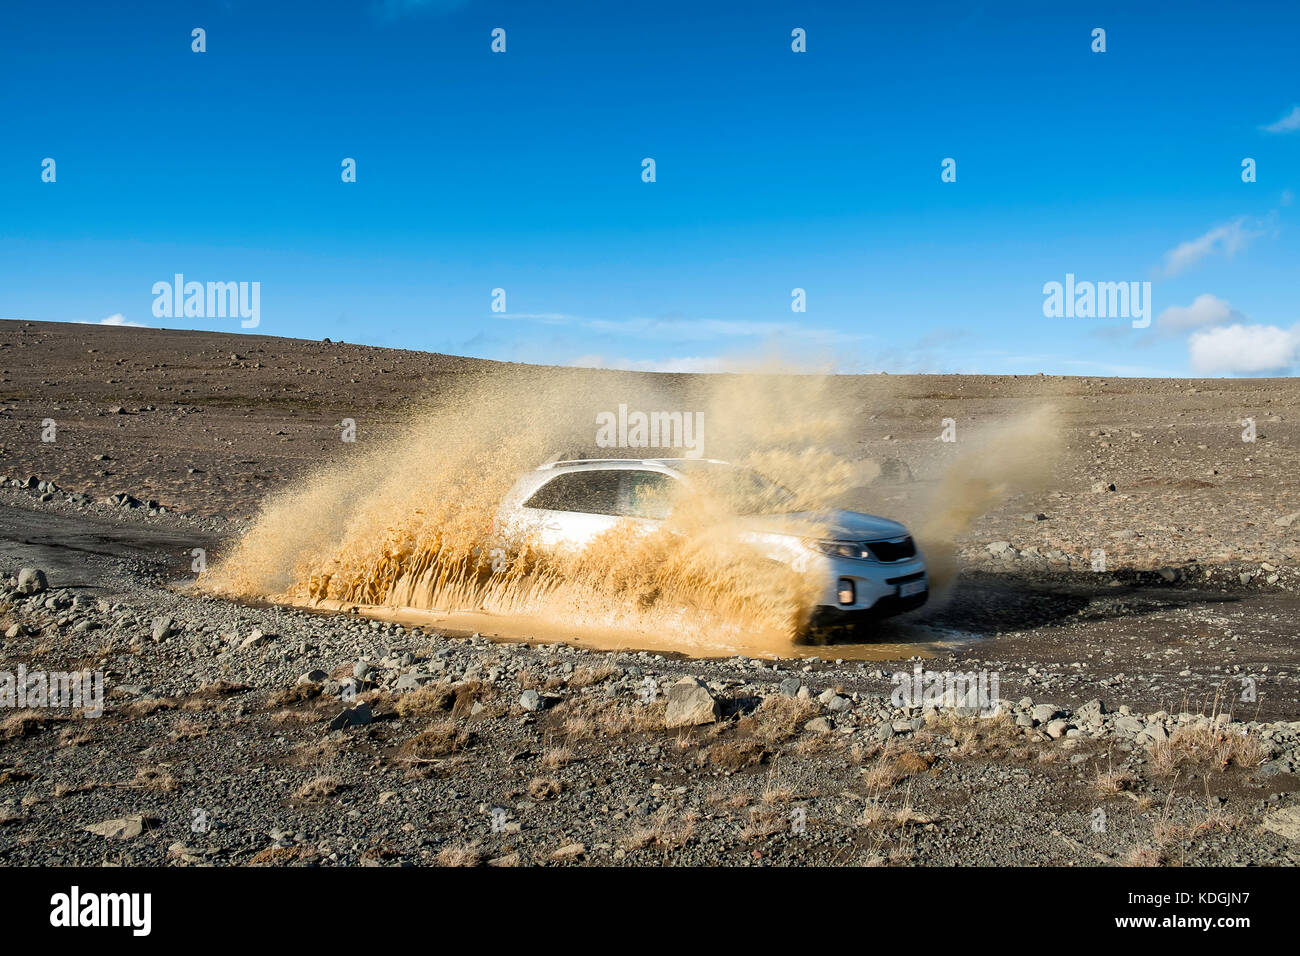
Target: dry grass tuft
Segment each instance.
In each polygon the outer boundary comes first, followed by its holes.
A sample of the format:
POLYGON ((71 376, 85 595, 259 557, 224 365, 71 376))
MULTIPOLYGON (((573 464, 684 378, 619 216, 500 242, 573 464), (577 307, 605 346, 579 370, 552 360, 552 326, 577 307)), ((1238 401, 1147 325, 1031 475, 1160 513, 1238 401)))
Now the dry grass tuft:
POLYGON ((118 712, 129 718, 139 718, 146 717, 161 711, 170 711, 178 708, 179 703, 176 699, 168 698, 161 698, 148 697, 129 702, 117 708, 118 712))
POLYGON ((484 854, 477 844, 446 847, 438 853, 438 864, 447 867, 474 867, 482 865, 484 861, 484 854))
POLYGON ((592 700, 564 700, 551 711, 561 722, 561 727, 569 738, 577 740, 598 736, 619 736, 631 733, 646 733, 663 730, 666 701, 658 700, 648 704, 622 699, 592 700))
POLYGON ((740 830, 740 838, 748 843, 757 840, 764 840, 778 833, 786 830, 790 825, 789 819, 783 811, 774 807, 750 807, 749 816, 749 823, 740 830))
POLYGON ((716 792, 706 797, 706 802, 710 805, 726 811, 735 812, 748 806, 753 802, 753 798, 748 794, 741 792, 729 794, 722 792, 716 792))
POLYGON ((556 747, 548 750, 541 759, 542 767, 549 770, 556 770, 565 767, 574 760, 574 751, 568 747, 556 747))
POLYGON ((308 682, 285 687, 268 695, 265 705, 267 709, 279 709, 316 698, 321 694, 322 688, 320 684, 308 682))
POLYGON ((674 816, 674 809, 665 806, 658 813, 653 823, 646 827, 638 828, 623 841, 623 847, 627 850, 638 850, 653 846, 666 851, 685 847, 692 837, 698 816, 693 810, 674 816))
POLYGON ((1134 774, 1126 770, 1107 769, 1107 771, 1098 773, 1094 786, 1097 793, 1102 796, 1113 796, 1130 789, 1139 780, 1134 774))
POLYGON ((0 737, 11 739, 26 737, 39 731, 55 720, 54 715, 47 711, 33 710, 19 710, 0 721, 0 737))
POLYGON ((1233 765, 1245 768, 1258 766, 1266 757, 1266 750, 1256 738, 1208 724, 1197 724, 1178 727, 1168 740, 1158 742, 1150 748, 1150 755, 1153 768, 1158 775, 1169 776, 1186 766, 1206 767, 1222 771, 1233 765))
POLYGON ((416 690, 401 695, 396 699, 395 708, 399 716, 405 719, 435 720, 449 712, 454 720, 469 716, 474 704, 486 700, 491 693, 491 685, 479 680, 472 680, 454 685, 445 681, 426 685, 416 690))
POLYGON ((121 785, 133 789, 142 789, 165 792, 172 792, 179 789, 180 784, 165 766, 143 766, 138 768, 133 779, 121 785))
POLYGON ((401 748, 401 753, 407 760, 415 762, 435 759, 449 755, 468 747, 472 739, 472 734, 458 727, 454 720, 444 720, 430 725, 426 730, 404 742, 401 748))
POLYGON ((335 795, 344 787, 340 779, 332 775, 319 775, 306 783, 295 792, 294 799, 304 803, 316 803, 321 802, 335 795))
POLYGON ((396 712, 402 719, 431 720, 439 718, 452 708, 455 702, 455 693, 450 683, 444 681, 424 685, 416 690, 403 694, 396 703, 396 712))
POLYGON ((929 711, 927 715, 927 731, 933 735, 943 734, 954 739, 954 756, 969 757, 998 753, 1019 745, 1024 738, 1010 715, 1000 714, 991 717, 963 716, 951 711, 929 711))
POLYGON ((534 777, 528 785, 528 793, 533 799, 540 800, 552 799, 560 794, 563 789, 563 783, 558 779, 546 777, 534 777))
POLYGON ((179 741, 205 738, 208 734, 210 729, 207 725, 188 719, 183 719, 173 728, 169 735, 172 740, 179 741))
POLYGON ((888 790, 903 780, 929 770, 935 759, 930 755, 908 750, 897 751, 887 746, 876 761, 862 771, 862 781, 872 791, 888 790))
POLYGON ((310 851, 300 847, 292 846, 283 847, 276 845, 262 850, 249 859, 248 865, 255 866, 285 866, 297 862, 305 857, 313 855, 310 851))
POLYGON ((609 665, 600 665, 595 667, 585 666, 575 669, 567 682, 569 687, 578 689, 602 683, 615 677, 620 673, 619 668, 609 665))
POLYGON ((811 701, 787 696, 769 696, 763 700, 759 707, 738 722, 740 732, 749 734, 770 747, 790 739, 798 735, 804 723, 820 712, 820 706, 811 701))
POLYGON ((1164 854, 1157 848, 1146 846, 1132 848, 1124 859, 1124 865, 1130 867, 1157 867, 1166 862, 1164 854))
POLYGON ((702 751, 699 756, 700 762, 733 771, 760 764, 768 755, 766 748, 759 740, 751 738, 741 738, 717 743, 702 751))

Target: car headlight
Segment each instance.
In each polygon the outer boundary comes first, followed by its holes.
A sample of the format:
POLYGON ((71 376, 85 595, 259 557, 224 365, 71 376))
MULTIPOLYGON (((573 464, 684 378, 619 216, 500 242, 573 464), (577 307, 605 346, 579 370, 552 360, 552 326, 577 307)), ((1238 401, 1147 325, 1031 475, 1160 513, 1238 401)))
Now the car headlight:
POLYGON ((811 547, 818 551, 832 556, 857 559, 869 559, 872 554, 859 542, 832 540, 813 540, 808 542, 811 547))

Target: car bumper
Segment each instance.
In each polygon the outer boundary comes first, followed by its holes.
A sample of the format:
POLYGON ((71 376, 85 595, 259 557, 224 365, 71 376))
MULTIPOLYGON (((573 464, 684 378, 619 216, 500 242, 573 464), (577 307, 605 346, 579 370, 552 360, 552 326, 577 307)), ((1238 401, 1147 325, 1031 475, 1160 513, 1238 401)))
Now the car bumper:
POLYGON ((919 554, 914 557, 896 562, 872 562, 839 558, 826 558, 821 569, 827 583, 817 610, 819 618, 848 619, 869 616, 884 616, 916 609, 926 603, 929 588, 928 575, 923 557, 919 554))

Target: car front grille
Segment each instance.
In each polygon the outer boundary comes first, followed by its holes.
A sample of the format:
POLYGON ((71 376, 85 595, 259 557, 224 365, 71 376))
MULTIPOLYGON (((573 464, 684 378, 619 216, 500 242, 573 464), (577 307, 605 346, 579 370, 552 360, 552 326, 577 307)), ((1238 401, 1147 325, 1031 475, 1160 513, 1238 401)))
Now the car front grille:
POLYGON ((913 573, 896 577, 888 578, 884 581, 888 585, 895 586, 923 579, 927 576, 925 571, 919 571, 913 573))
POLYGON ((877 560, 884 562, 894 562, 915 556, 916 550, 915 544, 912 538, 910 536, 898 541, 870 541, 863 544, 877 560))

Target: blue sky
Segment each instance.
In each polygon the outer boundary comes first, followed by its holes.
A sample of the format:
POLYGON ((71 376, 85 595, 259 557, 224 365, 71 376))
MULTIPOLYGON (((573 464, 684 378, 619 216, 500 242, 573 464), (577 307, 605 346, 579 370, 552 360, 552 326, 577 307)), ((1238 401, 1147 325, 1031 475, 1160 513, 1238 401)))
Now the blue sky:
POLYGON ((260 282, 259 333, 423 349, 517 361, 696 370, 773 354, 854 371, 1200 375, 1290 372, 1300 361, 1296 192, 1300 192, 1300 5, 1053 3, 881 5, 812 2, 490 3, 475 0, 80 4, 11 0, 0 15, 0 317, 242 331, 237 318, 155 318, 153 285, 183 272, 187 280, 260 282), (1152 325, 1136 330, 1128 317, 1045 317, 1044 283, 1151 281, 1152 325), (341 182, 342 158, 357 160, 357 182, 341 182), (956 182, 941 182, 941 160, 956 159, 956 182), (191 52, 194 27, 206 29, 207 52, 191 52), (792 52, 792 29, 806 30, 807 53, 792 52), (490 32, 506 30, 506 53, 492 53, 490 32), (1257 161, 1257 182, 1242 182, 1243 158, 1257 161), (792 312, 792 289, 805 289, 807 312, 792 312), (656 182, 642 182, 643 158, 656 160, 656 182), (44 158, 56 160, 56 182, 41 181, 44 158), (1106 52, 1091 51, 1096 27, 1106 29, 1106 52), (505 313, 491 311, 495 288, 505 289, 505 313))

